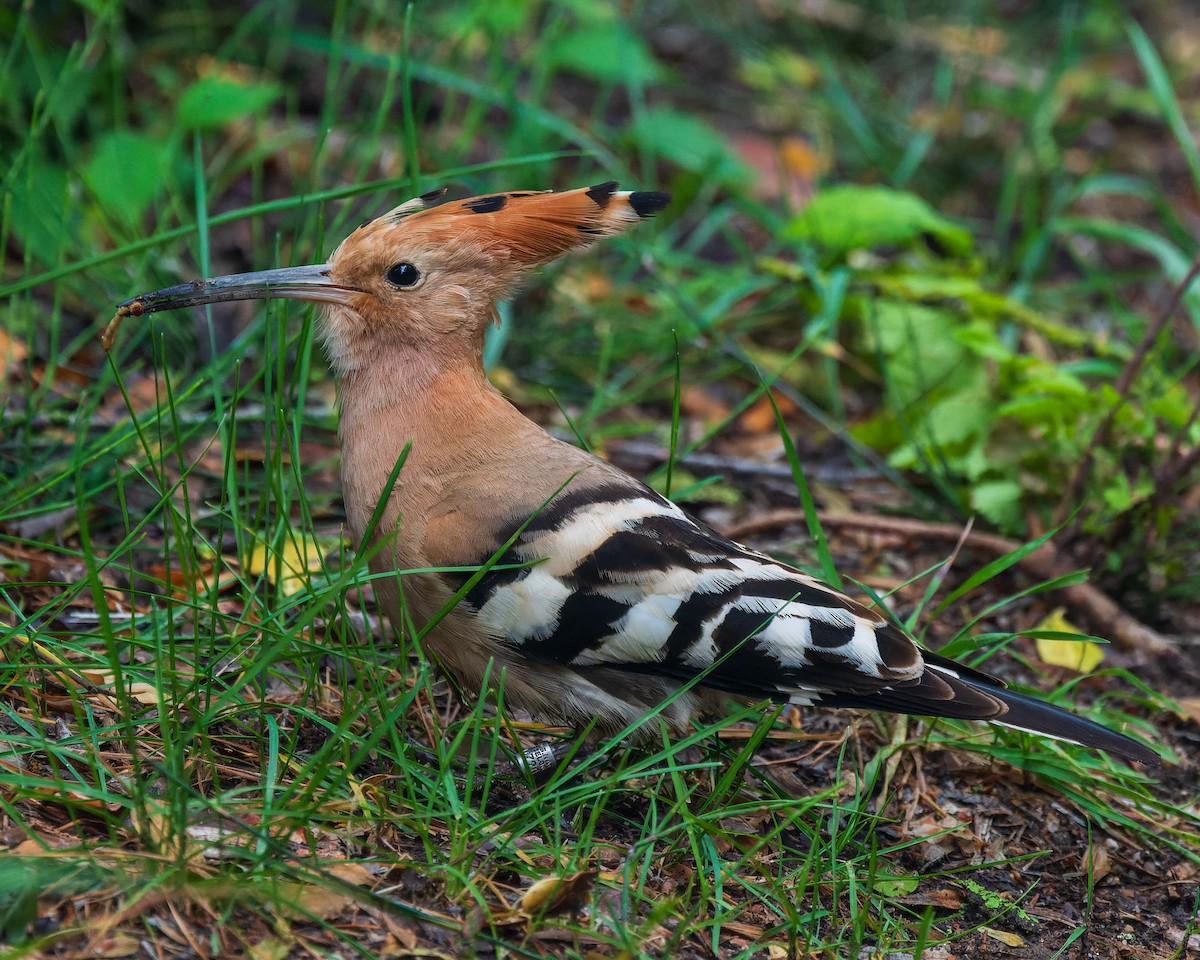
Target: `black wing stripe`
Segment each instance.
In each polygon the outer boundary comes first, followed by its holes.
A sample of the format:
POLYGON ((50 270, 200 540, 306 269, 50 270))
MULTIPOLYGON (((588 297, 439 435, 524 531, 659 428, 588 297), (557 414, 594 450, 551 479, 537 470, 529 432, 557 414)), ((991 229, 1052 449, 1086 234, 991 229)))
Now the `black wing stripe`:
POLYGON ((607 637, 613 634, 613 625, 629 612, 629 605, 598 594, 574 592, 566 600, 560 610, 555 630, 543 639, 527 641, 520 646, 522 654, 536 660, 549 663, 564 664, 574 661, 586 651, 597 647, 607 637))

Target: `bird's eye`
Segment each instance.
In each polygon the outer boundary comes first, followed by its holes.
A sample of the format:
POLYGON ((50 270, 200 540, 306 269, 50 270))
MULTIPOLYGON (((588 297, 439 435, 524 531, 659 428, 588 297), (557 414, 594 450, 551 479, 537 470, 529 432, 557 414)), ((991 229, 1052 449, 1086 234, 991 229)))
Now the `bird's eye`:
POLYGON ((415 285, 421 279, 421 273, 413 264, 406 262, 400 262, 390 267, 385 275, 388 282, 397 287, 403 288, 415 285))

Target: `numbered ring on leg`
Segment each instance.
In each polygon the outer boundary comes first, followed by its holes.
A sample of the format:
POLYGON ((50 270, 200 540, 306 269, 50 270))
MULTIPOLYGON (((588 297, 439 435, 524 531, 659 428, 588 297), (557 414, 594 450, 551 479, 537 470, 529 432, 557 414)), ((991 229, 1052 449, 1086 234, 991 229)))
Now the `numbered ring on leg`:
POLYGON ((557 761, 553 747, 548 744, 539 744, 522 751, 517 760, 517 767, 535 779, 557 767, 557 761))

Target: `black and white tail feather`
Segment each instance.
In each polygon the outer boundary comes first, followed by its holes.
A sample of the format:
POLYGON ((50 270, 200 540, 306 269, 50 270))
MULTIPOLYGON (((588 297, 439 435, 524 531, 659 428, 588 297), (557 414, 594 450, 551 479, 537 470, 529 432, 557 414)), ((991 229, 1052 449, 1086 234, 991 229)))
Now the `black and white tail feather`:
POLYGON ((648 706, 632 694, 648 681, 659 696, 698 678, 698 686, 738 697, 985 721, 1099 749, 1142 763, 1158 763, 1157 754, 1137 741, 1037 699, 1008 690, 1001 681, 918 647, 901 629, 869 609, 807 575, 723 537, 647 487, 622 477, 602 486, 561 493, 533 518, 513 516, 510 534, 528 522, 507 555, 467 593, 465 600, 497 642, 524 661, 571 670, 602 727, 630 723, 648 706))

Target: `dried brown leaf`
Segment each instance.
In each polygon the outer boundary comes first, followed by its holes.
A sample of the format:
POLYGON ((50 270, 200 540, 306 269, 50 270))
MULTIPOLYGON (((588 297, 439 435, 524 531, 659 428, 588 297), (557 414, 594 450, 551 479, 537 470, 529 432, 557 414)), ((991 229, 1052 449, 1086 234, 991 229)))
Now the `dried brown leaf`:
POLYGON ((1089 847, 1085 860, 1085 869, 1091 874, 1093 882, 1098 882, 1110 873, 1113 868, 1112 862, 1106 845, 1102 842, 1097 843, 1093 842, 1089 847))
POLYGON ((123 932, 117 932, 92 941, 88 949, 88 956, 98 958, 120 958, 132 956, 141 951, 141 941, 131 933, 123 932))

